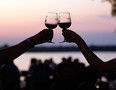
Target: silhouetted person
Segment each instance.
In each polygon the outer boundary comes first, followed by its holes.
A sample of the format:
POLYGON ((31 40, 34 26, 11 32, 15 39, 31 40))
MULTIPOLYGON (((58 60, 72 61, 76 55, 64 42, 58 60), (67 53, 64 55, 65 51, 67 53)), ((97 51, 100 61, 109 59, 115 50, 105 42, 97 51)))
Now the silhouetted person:
POLYGON ((53 36, 53 30, 51 29, 45 29, 36 34, 26 39, 18 44, 15 45, 4 49, 0 50, 0 66, 4 64, 14 60, 25 52, 32 48, 36 45, 39 44, 37 45, 42 44, 48 42, 50 42, 52 40, 53 36))
POLYGON ((97 71, 102 72, 115 72, 116 70, 116 58, 110 60, 106 62, 102 61, 99 57, 94 54, 87 45, 85 41, 76 33, 70 30, 63 30, 63 35, 66 41, 69 42, 73 42, 78 45, 78 46, 86 59, 90 65, 96 69, 97 71))
POLYGON ((116 81, 115 83, 116 77, 116 73, 114 72, 110 72, 112 73, 105 73, 104 77, 108 80, 104 81, 101 80, 100 85, 100 87, 101 85, 100 90, 106 89, 104 90, 110 90, 108 89, 112 90, 116 90, 116 81))
POLYGON ((38 70, 37 65, 37 59, 35 58, 31 58, 31 63, 29 69, 30 81, 30 85, 27 87, 30 87, 30 90, 37 90, 37 85, 38 87, 37 82, 37 76, 38 78, 37 74, 38 76, 37 72, 38 74, 37 70, 38 72, 37 68, 38 70))
POLYGON ((48 59, 45 60, 43 66, 44 64, 43 71, 43 82, 44 86, 42 87, 45 87, 41 90, 49 90, 49 89, 51 85, 51 78, 50 77, 52 74, 51 68, 49 67, 50 63, 49 59, 47 60, 48 59))
POLYGON ((1 74, 0 72, 1 76, 1 80, 2 90, 20 90, 20 73, 17 67, 13 62, 14 61, 11 61, 5 64, 1 67, 1 74))
POLYGON ((51 84, 55 81, 56 77, 56 72, 57 64, 52 60, 54 59, 50 58, 49 61, 50 74, 50 80, 51 84))
POLYGON ((62 62, 59 64, 58 65, 56 71, 56 80, 53 84, 51 88, 51 90, 73 90, 81 81, 82 83, 83 77, 84 73, 83 75, 83 69, 85 69, 84 65, 82 68, 80 64, 75 64, 77 63, 72 62, 72 57, 67 57, 69 58, 62 58, 62 62))
POLYGON ((98 79, 100 75, 93 67, 89 66, 87 67, 86 68, 83 74, 84 74, 84 78, 82 82, 79 84, 77 86, 74 90, 97 90, 96 85, 97 79, 98 79))
POLYGON ((70 70, 70 64, 71 66, 70 62, 67 62, 69 61, 65 58, 62 58, 62 62, 57 66, 56 77, 56 79, 51 88, 51 90, 67 90, 68 89, 69 90, 68 86, 69 87, 68 83, 70 83, 69 81, 69 77, 68 77, 70 73, 71 75, 70 70))
POLYGON ((74 85, 74 87, 76 87, 85 80, 84 78, 85 72, 85 68, 86 70, 85 64, 80 62, 81 61, 77 58, 75 59, 74 59, 73 63, 73 67, 72 71, 73 75, 72 77, 74 85))
POLYGON ((51 57, 49 60, 50 64, 49 62, 49 67, 54 71, 56 69, 57 65, 53 60, 51 57))
POLYGON ((10 61, 12 61, 18 57, 25 52, 32 48, 36 45, 39 44, 37 45, 51 41, 53 37, 53 30, 49 29, 45 29, 41 31, 37 34, 23 41, 16 45, 9 47, 5 49, 0 50, 0 66, 4 63, 6 63, 10 61))

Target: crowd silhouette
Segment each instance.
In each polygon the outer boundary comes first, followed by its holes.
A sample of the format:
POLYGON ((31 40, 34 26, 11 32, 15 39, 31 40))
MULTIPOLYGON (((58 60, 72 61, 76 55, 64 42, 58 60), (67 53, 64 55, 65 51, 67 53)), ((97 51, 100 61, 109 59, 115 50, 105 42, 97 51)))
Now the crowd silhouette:
POLYGON ((1 89, 0 90, 20 90, 20 72, 17 67, 13 62, 14 61, 9 61, 9 62, 3 65, 2 66, 0 69, 0 75, 1 85, 1 89))
POLYGON ((10 62, 3 64, 0 70, 0 84, 1 82, 0 90, 60 90, 86 90, 84 89, 93 90, 114 90, 116 89, 115 82, 116 78, 116 74, 114 73, 103 73, 96 71, 96 69, 94 67, 90 66, 85 66, 85 64, 81 62, 79 58, 74 58, 70 56, 68 57, 62 57, 62 58, 61 62, 56 64, 53 59, 54 58, 49 58, 43 61, 43 60, 35 58, 31 58, 30 63, 29 69, 26 71, 19 71, 16 65, 12 62, 10 62))

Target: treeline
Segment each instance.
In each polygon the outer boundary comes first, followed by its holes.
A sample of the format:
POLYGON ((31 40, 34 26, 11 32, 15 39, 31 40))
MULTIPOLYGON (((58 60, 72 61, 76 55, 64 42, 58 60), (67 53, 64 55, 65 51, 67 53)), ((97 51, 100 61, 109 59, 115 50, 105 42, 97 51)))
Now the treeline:
MULTIPOLYGON (((78 47, 74 46, 58 46, 54 47, 50 46, 52 47, 35 47, 29 50, 29 52, 73 52, 80 51, 80 49, 78 47)), ((116 51, 116 45, 108 46, 97 46, 94 45, 90 46, 90 49, 93 51, 116 51)))
MULTIPOLYGON (((49 47, 47 46, 40 46, 42 47, 37 46, 33 48, 32 48, 26 52, 76 52, 81 50, 76 46, 52 46, 54 47, 50 46, 49 47)), ((116 51, 116 45, 106 45, 102 46, 92 45, 88 47, 93 51, 116 51)), ((5 45, 3 46, 1 46, 0 49, 2 49, 10 47, 11 46, 5 45)))

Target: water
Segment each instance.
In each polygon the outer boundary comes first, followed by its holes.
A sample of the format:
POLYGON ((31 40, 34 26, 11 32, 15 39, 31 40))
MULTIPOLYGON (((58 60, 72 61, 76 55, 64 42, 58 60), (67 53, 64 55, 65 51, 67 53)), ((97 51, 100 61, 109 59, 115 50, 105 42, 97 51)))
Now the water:
MULTIPOLYGON (((45 59, 53 58, 54 62, 58 64, 59 63, 61 62, 62 57, 66 57, 66 58, 70 56, 74 59, 77 58, 79 58, 80 62, 82 62, 86 65, 89 65, 87 61, 85 59, 82 53, 80 52, 43 52, 45 53, 41 52, 43 53, 36 52, 32 52, 30 53, 25 53, 20 56, 16 59, 14 60, 16 61, 14 61, 17 66, 19 69, 20 70, 28 70, 30 63, 31 58, 33 58, 33 57, 38 59, 39 60, 40 59, 44 62, 45 59)), ((116 57, 116 52, 93 52, 104 61, 107 61, 116 57)))

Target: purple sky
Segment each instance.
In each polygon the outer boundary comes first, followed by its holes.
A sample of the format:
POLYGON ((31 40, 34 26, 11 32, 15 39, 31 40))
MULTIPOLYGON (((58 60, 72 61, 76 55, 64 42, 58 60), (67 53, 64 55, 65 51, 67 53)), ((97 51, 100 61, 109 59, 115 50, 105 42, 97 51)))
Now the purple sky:
MULTIPOLYGON (((72 25, 71 25, 70 29, 76 32, 81 35, 84 39, 89 45, 93 44, 102 45, 110 45, 115 44, 116 46, 116 32, 115 34, 116 26, 116 20, 112 17, 111 13, 112 5, 108 2, 101 2, 101 0, 94 0, 96 1, 88 0, 84 0, 86 1, 80 0, 49 0, 49 3, 48 0, 3 0, 1 1, 0 2, 0 13, 1 11, 0 20, 0 45, 2 45, 6 43, 12 45, 16 44, 25 39, 37 33, 43 29, 46 28, 44 24, 45 18, 47 12, 57 12, 57 13, 61 12, 66 11, 70 12, 72 21, 72 25)), ((58 26, 54 31, 54 36, 53 41, 56 42, 56 45, 59 45, 58 41, 59 42, 63 40, 63 38, 61 34, 62 33, 60 28, 58 26)))

